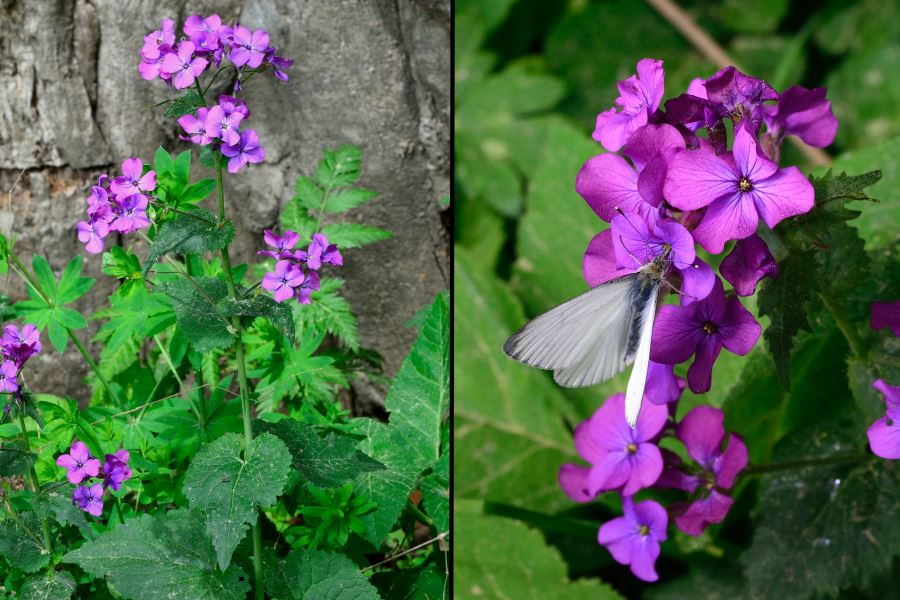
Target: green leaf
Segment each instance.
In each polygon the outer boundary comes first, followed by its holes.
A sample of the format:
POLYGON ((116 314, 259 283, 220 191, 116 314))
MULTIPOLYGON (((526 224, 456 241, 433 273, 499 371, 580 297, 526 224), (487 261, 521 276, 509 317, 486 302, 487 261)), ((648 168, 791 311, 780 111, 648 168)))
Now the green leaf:
POLYGON ((154 263, 167 254, 200 254, 222 249, 228 246, 234 238, 234 225, 229 221, 220 221, 211 213, 205 210, 200 209, 184 214, 179 214, 176 218, 161 225, 150 248, 143 269, 145 278, 154 263))
POLYGON ((227 287, 223 279, 207 277, 196 277, 192 280, 178 279, 157 284, 154 290, 167 295, 172 301, 180 331, 199 353, 228 347, 233 343, 234 335, 231 325, 218 310, 219 302, 227 296, 227 287))
POLYGON ((198 108, 204 105, 196 91, 189 91, 181 96, 175 98, 169 105, 164 112, 164 117, 177 118, 187 114, 193 113, 198 108))
POLYGON ((124 345, 135 335, 142 339, 155 335, 175 323, 175 314, 172 308, 172 302, 163 294, 150 292, 142 285, 122 287, 109 297, 110 307, 95 314, 94 318, 105 317, 110 319, 98 329, 97 338, 106 340, 106 347, 111 353, 124 345))
POLYGON ((273 562, 265 572, 265 587, 270 595, 281 600, 381 600, 376 589, 347 556, 338 553, 307 549, 296 549, 291 551, 285 559, 273 562))
POLYGON ((765 33, 774 31, 789 9, 789 0, 760 0, 756 2, 742 2, 738 0, 726 0, 722 9, 722 14, 724 22, 732 31, 746 33, 765 33))
POLYGON ((293 311, 297 328, 302 331, 311 329, 317 331, 326 331, 335 336, 350 349, 354 351, 359 349, 358 329, 356 317, 348 301, 338 292, 345 282, 341 279, 333 278, 322 278, 319 290, 312 292, 311 297, 312 303, 308 305, 295 304, 293 311))
POLYGON ((775 462, 822 458, 834 454, 846 454, 855 450, 861 460, 789 470, 763 476, 755 511, 757 522, 752 544, 740 557, 749 583, 748 598, 836 596, 840 590, 852 588, 891 568, 893 558, 900 554, 900 528, 895 517, 897 510, 897 490, 900 485, 900 471, 894 463, 864 454, 860 442, 865 439, 865 424, 844 422, 796 432, 779 444, 775 454, 775 462))
POLYGON ((0 522, 0 555, 8 561, 10 565, 26 573, 34 572, 48 564, 51 555, 43 546, 40 522, 35 512, 18 512, 16 520, 7 515, 4 521, 0 522))
POLYGON ((228 317, 232 316, 256 318, 261 317, 268 319, 272 325, 279 329, 292 343, 295 335, 293 313, 290 305, 276 302, 273 298, 264 294, 253 294, 248 297, 234 298, 228 295, 219 302, 218 308, 222 315, 228 317))
POLYGON ((355 223, 338 223, 326 225, 322 229, 322 233, 326 235, 330 243, 337 244, 339 248, 345 249, 356 248, 393 237, 393 233, 379 228, 355 223))
POLYGON ((327 191, 334 188, 348 186, 354 184, 359 178, 362 153, 359 148, 351 144, 346 144, 334 150, 323 149, 323 160, 318 164, 315 174, 315 178, 318 184, 327 191))
POLYGON ((291 453, 293 465, 307 481, 315 485, 327 488, 337 488, 353 480, 361 474, 385 469, 385 466, 358 450, 358 442, 351 437, 331 432, 324 438, 319 435, 314 428, 292 419, 284 419, 276 423, 261 421, 254 421, 254 429, 274 435, 281 439, 291 453))
POLYGON ((174 183, 173 193, 179 196, 187 187, 190 177, 191 153, 190 149, 179 153, 175 159, 173 171, 174 183))
POLYGON ((109 251, 103 253, 101 271, 106 274, 119 279, 129 280, 141 278, 141 270, 140 259, 133 253, 118 246, 112 246, 109 251))
POLYGON ((480 502, 457 500, 454 506, 455 521, 454 526, 455 543, 466 551, 455 556, 454 587, 461 597, 473 597, 495 600, 514 598, 518 600, 567 600, 571 598, 588 598, 599 600, 617 600, 621 598, 612 588, 595 580, 574 582, 568 580, 565 564, 557 551, 547 546, 540 533, 515 520, 484 515, 480 502))
POLYGON ((157 174, 157 178, 166 177, 170 176, 175 167, 175 163, 168 151, 166 151, 163 147, 159 147, 156 151, 154 158, 154 169, 157 174))
POLYGON ((237 567, 233 565, 223 572, 217 569, 215 551, 201 519, 190 511, 183 509, 152 516, 144 514, 112 529, 64 556, 63 561, 77 564, 95 578, 105 578, 122 595, 135 600, 157 600, 161 598, 188 598, 199 600, 244 600, 250 589, 246 575, 237 567))
POLYGON ((346 212, 370 201, 378 196, 377 192, 361 188, 349 188, 339 190, 330 195, 325 204, 325 211, 332 213, 341 213, 346 212))
POLYGON ((0 477, 22 476, 26 474, 34 463, 37 457, 33 452, 27 451, 21 443, 17 442, 11 442, 3 445, 0 449, 0 477))
MULTIPOLYGON (((279 218, 279 222, 283 231, 289 229, 298 233, 299 237, 299 245, 303 245, 309 242, 316 231, 316 219, 308 216, 306 209, 301 206, 295 201, 291 201, 284 208, 279 218)), ((333 240, 329 234, 329 241, 333 242, 333 240)))
POLYGON ((433 473, 422 479, 419 486, 423 496, 423 503, 428 514, 432 519, 436 528, 440 532, 449 531, 449 500, 450 496, 449 481, 449 453, 444 453, 435 465, 433 473))
POLYGON ((287 480, 291 461, 291 456, 285 444, 275 436, 265 433, 253 439, 246 452, 242 454, 243 439, 239 434, 228 433, 206 446, 193 458, 185 476, 183 491, 192 508, 201 510, 206 515, 206 527, 212 538, 220 569, 225 570, 231 561, 231 555, 243 537, 248 526, 256 522, 259 511, 275 503, 287 480))
POLYGON ((76 591, 76 583, 72 574, 66 571, 60 571, 52 570, 51 572, 32 575, 25 580, 20 591, 20 600, 69 600, 76 591))
POLYGON ((433 565, 427 565, 418 569, 397 569, 375 573, 370 580, 377 588, 382 598, 393 600, 419 600, 438 599, 444 597, 448 586, 446 573, 439 572, 433 565))
POLYGON ((179 203, 194 203, 199 202, 205 199, 215 190, 216 182, 214 179, 204 179, 189 186, 177 199, 179 203))
POLYGON ((299 175, 295 183, 295 195, 292 201, 298 206, 306 209, 310 211, 315 211, 319 210, 325 192, 310 178, 303 175, 299 175))
MULTIPOLYGON (((32 267, 44 294, 53 302, 57 296, 57 283, 50 266, 44 258, 39 255, 35 255, 32 260, 32 267)), ((80 256, 76 257, 80 259, 80 256)))
POLYGON ((85 512, 79 507, 73 504, 72 499, 75 486, 68 483, 61 484, 49 484, 33 497, 32 504, 35 513, 41 518, 53 519, 62 525, 71 525, 78 528, 87 539, 91 539, 93 534, 85 512))
POLYGON ((86 278, 80 276, 82 268, 82 259, 80 255, 76 255, 67 265, 60 279, 55 298, 56 304, 68 304, 73 302, 83 296, 92 286, 95 281, 93 278, 86 278))
POLYGON ((201 146, 199 152, 199 160, 200 164, 210 169, 215 168, 218 153, 214 150, 212 144, 204 146, 201 146))

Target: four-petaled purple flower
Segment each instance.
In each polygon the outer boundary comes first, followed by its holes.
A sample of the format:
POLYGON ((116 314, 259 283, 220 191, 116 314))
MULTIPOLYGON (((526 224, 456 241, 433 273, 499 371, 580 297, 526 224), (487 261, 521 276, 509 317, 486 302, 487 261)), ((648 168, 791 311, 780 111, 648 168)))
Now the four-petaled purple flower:
POLYGON ((30 323, 25 323, 20 331, 15 324, 9 324, 4 328, 2 337, 0 344, 4 353, 21 369, 25 362, 32 356, 41 352, 42 348, 40 340, 40 335, 39 331, 35 325, 30 323))
POLYGON ((303 271, 295 266, 289 260, 281 260, 276 263, 274 272, 266 273, 262 281, 262 287, 267 290, 272 291, 274 299, 280 303, 294 296, 294 288, 301 285, 304 281, 305 277, 303 271))
POLYGON ((11 393, 19 390, 19 386, 17 382, 18 367, 14 361, 10 360, 4 360, 0 366, 0 392, 4 392, 11 393))
POLYGON ((756 285, 765 275, 774 279, 778 277, 778 269, 777 264, 768 247, 758 235, 754 234, 749 237, 737 241, 732 251, 720 264, 720 273, 734 288, 738 296, 750 296, 754 294, 756 285))
POLYGON ((891 386, 880 379, 873 382, 873 387, 884 395, 886 407, 885 415, 874 422, 867 430, 867 435, 872 452, 883 459, 900 459, 900 386, 891 386))
POLYGON ((873 302, 871 308, 871 316, 870 327, 874 330, 878 330, 886 327, 890 329, 896 336, 900 336, 900 300, 892 302, 873 302))
POLYGON ((330 264, 336 266, 342 266, 342 257, 338 249, 336 244, 329 244, 327 237, 323 234, 317 233, 312 236, 312 242, 308 248, 306 262, 308 267, 313 270, 319 270, 322 264, 330 264))
POLYGON ((265 151, 259 144, 259 139, 255 131, 248 129, 240 133, 240 137, 238 143, 234 145, 223 144, 221 151, 223 155, 230 158, 228 165, 228 171, 233 174, 238 172, 243 166, 249 163, 257 163, 262 162, 265 157, 265 151))
POLYGON ((649 116, 656 111, 663 96, 665 74, 662 60, 642 59, 636 64, 637 75, 633 75, 626 80, 618 83, 619 96, 615 102, 616 106, 598 115, 593 138, 602 144, 604 148, 610 152, 618 151, 639 127, 647 124, 649 116))
POLYGON ((807 144, 816 147, 825 147, 833 143, 838 127, 838 123, 831 109, 831 102, 826 99, 826 89, 822 87, 810 90, 800 86, 793 86, 784 91, 779 101, 773 106, 762 106, 762 112, 768 135, 779 145, 786 135, 796 135, 807 144))
POLYGON ((90 222, 80 221, 76 226, 79 241, 85 244, 85 249, 88 253, 95 254, 102 253, 104 246, 104 238, 109 234, 109 227, 107 223, 103 221, 98 221, 90 222))
POLYGON ((268 47, 269 39, 268 33, 263 30, 257 30, 252 33, 246 27, 240 26, 234 27, 232 38, 232 47, 229 58, 234 65, 238 67, 246 65, 251 68, 256 68, 261 65, 265 57, 265 52, 268 47))
POLYGON ((670 161, 663 193, 670 204, 682 210, 695 210, 706 207, 702 220, 693 232, 694 239, 710 252, 719 254, 728 240, 745 238, 755 234, 760 216, 770 228, 786 218, 808 212, 814 204, 814 191, 811 184, 795 166, 782 169, 760 153, 754 135, 745 127, 738 127, 735 137, 733 155, 718 156, 702 149, 681 151, 670 161))
POLYGON ((309 270, 304 281, 297 289, 297 299, 300 304, 311 304, 311 293, 320 289, 320 280, 317 271, 309 270))
POLYGON ((161 67, 163 71, 172 75, 173 84, 176 89, 183 89, 192 85, 197 77, 205 70, 209 63, 206 59, 199 57, 194 57, 195 45, 192 41, 184 40, 178 46, 177 51, 166 55, 162 62, 161 67))
POLYGON ((120 449, 113 454, 105 454, 105 461, 103 465, 103 486, 112 488, 117 491, 121 488, 122 482, 130 478, 133 473, 127 463, 130 459, 130 455, 128 451, 124 449, 120 449))
POLYGON ((653 442, 668 421, 668 410, 666 406, 653 403, 644 403, 635 426, 631 428, 625 420, 625 395, 620 393, 612 396, 596 411, 592 418, 579 424, 575 431, 574 437, 576 448, 580 456, 593 466, 583 467, 573 464, 566 464, 560 468, 559 481, 562 488, 573 500, 581 502, 588 501, 604 490, 622 489, 622 495, 629 496, 655 483, 662 471, 663 463, 659 449, 653 442))
POLYGON ((145 227, 149 226, 149 219, 146 214, 146 209, 148 205, 148 198, 142 194, 134 194, 116 202, 118 206, 117 218, 110 224, 110 230, 117 231, 124 233, 129 233, 145 227))
POLYGON ((104 488, 99 482, 89 486, 78 486, 73 493, 73 505, 76 504, 83 510, 94 516, 101 517, 103 510, 103 503, 102 499, 104 488))
POLYGON ((92 457, 86 445, 80 441, 76 441, 71 444, 70 452, 57 457, 56 464, 67 470, 67 477, 70 482, 74 484, 80 484, 84 478, 96 477, 99 473, 100 465, 100 461, 92 457))
POLYGON ((655 562, 660 552, 660 542, 667 539, 668 516, 664 507, 651 499, 635 504, 632 497, 625 497, 623 501, 624 516, 611 520, 600 527, 598 534, 598 543, 606 546, 615 560, 621 564, 630 566, 632 573, 643 581, 653 582, 659 578, 655 570, 655 562))
POLYGON ((220 138, 224 144, 231 146, 239 145, 241 137, 238 131, 238 127, 244 115, 240 111, 234 110, 227 112, 225 107, 217 105, 209 109, 206 117, 205 130, 209 136, 216 138, 220 138))
POLYGON ((215 14, 204 19, 201 15, 192 15, 187 17, 183 26, 183 31, 195 45, 198 51, 208 52, 215 51, 219 46, 219 33, 221 26, 221 18, 215 14))
POLYGON ((134 157, 125 160, 122 164, 121 168, 123 175, 115 178, 110 182, 110 189, 118 198, 122 198, 136 194, 155 190, 156 186, 156 173, 152 169, 143 175, 143 164, 141 159, 134 157))
POLYGON ((752 349, 761 333, 761 327, 750 312, 745 309, 736 295, 726 301, 722 282, 717 277, 712 290, 706 298, 686 306, 665 305, 660 308, 655 322, 651 344, 651 360, 667 364, 678 364, 695 355, 695 359, 688 371, 688 385, 694 393, 706 393, 711 387, 712 367, 723 346, 734 354, 745 355, 752 349))
POLYGON ((257 254, 268 256, 277 260, 286 258, 285 253, 293 249, 299 241, 299 235, 295 232, 291 230, 285 230, 283 235, 279 236, 269 229, 264 229, 264 239, 266 244, 275 249, 274 251, 266 250, 258 251, 257 254))
POLYGON ((188 136, 178 136, 183 140, 192 142, 202 146, 210 144, 216 137, 207 132, 207 117, 210 110, 204 107, 197 108, 196 115, 192 114, 186 114, 176 120, 188 136))

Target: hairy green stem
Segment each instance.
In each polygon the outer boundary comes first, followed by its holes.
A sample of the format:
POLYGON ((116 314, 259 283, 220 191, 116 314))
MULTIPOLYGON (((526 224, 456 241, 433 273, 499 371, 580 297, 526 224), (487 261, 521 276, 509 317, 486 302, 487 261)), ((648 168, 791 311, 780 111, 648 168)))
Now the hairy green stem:
MULTIPOLYGON (((31 452, 24 416, 24 405, 17 408, 22 441, 25 451, 30 454, 31 452)), ((41 520, 43 543, 46 550, 52 555, 52 539, 50 535, 48 519, 44 516, 41 520)), ((38 493, 40 488, 36 471, 32 462, 29 468, 30 486, 34 493, 38 493)), ((52 570, 52 563, 49 568, 52 570)))
POLYGON ((847 341, 853 354, 858 357, 862 357, 864 353, 863 345, 857 331, 850 321, 848 316, 841 306, 836 303, 833 298, 830 287, 825 281, 821 281, 819 295, 823 302, 826 308, 830 313, 847 341))
POLYGON ((866 455, 856 454, 840 454, 822 458, 801 460, 759 465, 750 465, 744 470, 742 474, 748 476, 780 471, 787 470, 793 470, 813 466, 822 466, 862 460, 868 457, 866 455))
MULTIPOLYGON (((253 438, 250 401, 242 336, 242 327, 239 316, 232 316, 232 324, 236 336, 235 349, 244 429, 245 445, 245 456, 248 451, 253 438)), ((262 541, 260 517, 253 526, 254 572, 254 584, 255 596, 257 600, 264 600, 264 590, 262 570, 262 541)), ((240 299, 235 285, 228 247, 221 249, 221 256, 228 292, 236 301, 240 299)), ((221 155, 216 153, 216 169, 217 197, 220 222, 226 218, 221 155)))

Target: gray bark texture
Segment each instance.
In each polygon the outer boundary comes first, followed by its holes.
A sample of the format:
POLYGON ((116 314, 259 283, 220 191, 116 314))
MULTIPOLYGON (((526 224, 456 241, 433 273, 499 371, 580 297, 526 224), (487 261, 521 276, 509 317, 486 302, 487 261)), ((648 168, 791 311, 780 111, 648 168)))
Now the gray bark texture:
MULTIPOLYGON (((86 254, 76 237, 75 224, 84 217, 85 198, 99 173, 117 171, 123 159, 136 155, 150 162, 158 145, 179 152, 189 145, 177 139, 175 122, 145 107, 176 94, 159 81, 144 82, 136 71, 144 35, 159 27, 161 18, 174 18, 179 27, 186 15, 218 13, 224 21, 267 30, 279 55, 295 59, 287 85, 268 75, 252 78, 244 94, 253 114, 249 126, 256 130, 267 152, 266 160, 225 179, 226 199, 238 231, 232 251, 238 262, 251 262, 262 245, 261 230, 275 225, 281 208, 292 196, 295 176, 312 171, 324 149, 351 142, 363 148, 362 186, 380 192, 380 197, 345 218, 391 230, 394 238, 345 254, 345 265, 338 274, 347 280, 344 291, 359 319, 361 344, 383 354, 385 374, 394 375, 416 334, 403 323, 449 284, 449 236, 439 200, 450 192, 450 0, 264 0, 211 2, 176 0, 0 0, 0 208, 0 232, 12 232, 20 257, 28 264, 34 252, 44 255, 58 274, 76 252, 85 258, 87 273, 99 280, 77 308, 87 315, 102 307, 117 282, 100 272, 100 257, 86 254)), ((45 353, 29 364, 29 384, 36 390, 84 399, 90 395, 83 382, 87 367, 73 348, 60 357, 44 337, 45 353)), ((383 389, 356 385, 357 404, 381 403, 383 389)), ((25 297, 23 285, 13 279, 4 284, 13 301, 25 297)), ((121 241, 140 246, 135 235, 121 241)))

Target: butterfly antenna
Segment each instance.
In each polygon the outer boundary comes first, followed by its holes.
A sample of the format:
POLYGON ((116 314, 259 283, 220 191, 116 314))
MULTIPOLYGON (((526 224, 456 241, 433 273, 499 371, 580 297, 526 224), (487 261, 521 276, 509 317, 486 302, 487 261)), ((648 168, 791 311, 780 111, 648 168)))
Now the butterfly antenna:
MULTIPOLYGON (((639 230, 636 227, 630 220, 628 216, 621 208, 617 206, 614 210, 619 214, 624 217, 627 222, 638 235, 638 236, 642 238, 645 244, 645 251, 646 255, 650 256, 649 244, 649 240, 647 236, 643 236, 639 230)), ((642 266, 642 262, 638 261, 638 265, 642 266)), ((622 242, 621 235, 620 237, 620 242, 622 242)))
POLYGON ((624 244, 624 241, 621 235, 620 237, 619 235, 620 243, 625 250, 628 254, 637 264, 639 268, 643 266, 643 262, 642 264, 628 249, 624 244))

